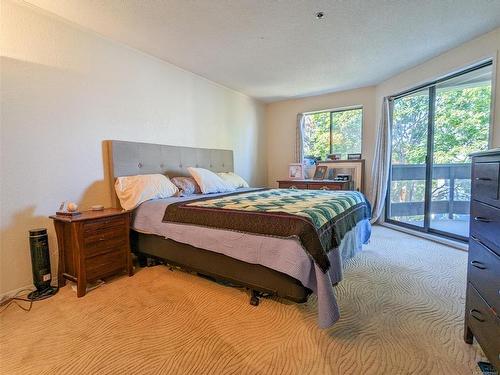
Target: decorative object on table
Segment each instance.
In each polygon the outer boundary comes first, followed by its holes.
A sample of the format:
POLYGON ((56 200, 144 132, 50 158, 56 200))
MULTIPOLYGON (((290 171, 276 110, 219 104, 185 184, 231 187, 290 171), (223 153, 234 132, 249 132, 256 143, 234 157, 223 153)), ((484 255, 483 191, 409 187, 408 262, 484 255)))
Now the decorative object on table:
POLYGON ((129 277, 133 275, 129 233, 130 229, 130 211, 123 211, 119 209, 105 209, 101 211, 85 211, 76 217, 60 215, 49 216, 53 220, 57 236, 59 255, 58 282, 60 287, 65 285, 66 279, 77 283, 77 297, 83 297, 87 291, 87 286, 101 279, 117 274, 128 273, 129 277))
POLYGON ((48 298, 57 293, 58 288, 52 287, 51 284, 52 277, 51 276, 50 255, 48 242, 47 229, 43 228, 29 230, 29 238, 31 258, 33 279, 36 290, 28 294, 27 298, 34 301, 48 298))
POLYGON ((325 179, 326 173, 327 175, 328 167, 326 166, 317 166, 313 177, 314 180, 321 180, 325 179))
POLYGON ((307 166, 312 166, 316 165, 319 160, 321 160, 321 158, 313 156, 305 156, 304 159, 304 165, 307 166))
POLYGON ((359 160, 338 160, 334 161, 332 160, 320 161, 317 165, 325 165, 329 167, 329 172, 334 171, 329 175, 328 179, 334 179, 337 175, 347 174, 351 176, 351 182, 354 186, 355 190, 365 193, 364 174, 365 176, 365 162, 364 158, 359 160))
POLYGON ((93 205, 92 207, 91 205, 91 210, 94 211, 100 211, 104 210, 104 206, 102 205, 93 205))
POLYGON ((304 178, 310 178, 314 175, 316 164, 317 166, 317 161, 321 159, 314 156, 305 156, 304 159, 304 178))
POLYGON ((337 153, 333 154, 329 154, 327 157, 328 160, 341 160, 342 156, 342 154, 340 153, 337 153))
POLYGON ((338 175, 334 177, 334 181, 351 181, 351 175, 347 174, 338 174, 338 175))
POLYGON ((69 201, 63 201, 60 206, 58 211, 55 213, 58 215, 67 216, 74 217, 72 216, 77 216, 81 214, 82 213, 78 211, 78 206, 76 203, 69 201))
POLYGON ((302 164, 300 163, 290 163, 289 165, 288 174, 288 178, 293 179, 303 179, 304 177, 304 168, 302 164))
POLYGON ((360 153, 351 153, 353 154, 348 154, 347 156, 347 160, 361 160, 362 158, 362 154, 360 153))

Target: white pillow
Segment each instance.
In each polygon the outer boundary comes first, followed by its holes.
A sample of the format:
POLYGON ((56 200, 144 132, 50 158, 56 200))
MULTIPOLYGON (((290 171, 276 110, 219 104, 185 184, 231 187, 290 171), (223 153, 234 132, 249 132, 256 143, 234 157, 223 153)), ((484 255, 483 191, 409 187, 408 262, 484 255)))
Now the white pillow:
POLYGON ((231 184, 236 188, 248 188, 249 184, 240 176, 232 172, 220 172, 222 173, 217 173, 223 180, 231 184))
POLYGON ((234 191, 236 188, 231 184, 225 181, 215 173, 203 168, 198 168, 188 167, 187 170, 195 180, 200 187, 203 194, 211 193, 226 192, 234 191))
POLYGON ((149 174, 145 175, 138 175, 134 176, 118 177, 115 182, 115 189, 121 205, 125 210, 129 210, 133 209, 145 201, 153 199, 166 198, 174 195, 178 193, 178 189, 166 176, 159 174, 149 174))

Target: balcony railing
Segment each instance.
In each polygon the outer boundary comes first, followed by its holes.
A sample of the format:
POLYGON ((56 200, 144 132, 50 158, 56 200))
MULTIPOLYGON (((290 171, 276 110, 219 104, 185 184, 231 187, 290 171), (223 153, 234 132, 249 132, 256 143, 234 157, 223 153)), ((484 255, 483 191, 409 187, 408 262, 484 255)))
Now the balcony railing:
MULTIPOLYGON (((471 164, 437 164, 433 165, 432 180, 448 180, 447 191, 447 200, 433 200, 431 203, 431 214, 447 214, 451 220, 454 214, 466 215, 470 213, 468 200, 456 200, 455 187, 456 180, 466 180, 470 179, 471 171, 471 164)), ((419 180, 424 182, 426 178, 426 168, 425 164, 416 165, 412 164, 396 164, 392 166, 392 182, 399 181, 410 181, 419 180)), ((406 217, 411 216, 424 215, 424 201, 410 201, 408 202, 391 202, 390 207, 390 217, 406 217)))

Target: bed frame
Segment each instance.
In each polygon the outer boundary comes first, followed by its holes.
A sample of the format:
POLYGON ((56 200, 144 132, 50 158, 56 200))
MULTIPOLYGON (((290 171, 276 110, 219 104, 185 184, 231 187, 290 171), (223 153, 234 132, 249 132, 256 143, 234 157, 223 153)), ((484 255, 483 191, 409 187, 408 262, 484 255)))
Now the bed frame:
MULTIPOLYGON (((251 294, 250 301, 251 305, 258 305, 260 296, 264 294, 272 294, 299 303, 305 302, 312 291, 304 287, 301 282, 290 276, 261 265, 248 263, 214 252, 195 247, 158 236, 131 231, 131 249, 138 257, 141 265, 147 263, 147 258, 159 259, 166 263, 213 279, 219 282, 230 283, 249 288, 251 294)), ((120 203, 115 193, 114 182, 117 177, 124 176, 155 173, 166 174, 170 176, 188 176, 187 167, 191 166, 204 168, 217 172, 233 172, 233 152, 229 150, 195 148, 143 143, 111 140, 103 142, 103 147, 106 170, 114 207, 121 208, 120 203)))

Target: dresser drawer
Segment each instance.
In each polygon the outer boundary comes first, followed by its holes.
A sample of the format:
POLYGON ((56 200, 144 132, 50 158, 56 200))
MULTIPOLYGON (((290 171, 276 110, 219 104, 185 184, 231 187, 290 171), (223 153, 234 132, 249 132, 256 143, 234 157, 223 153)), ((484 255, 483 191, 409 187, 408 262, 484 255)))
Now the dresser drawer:
POLYGON ((470 228, 471 236, 478 239, 485 244, 496 253, 500 256, 500 209, 473 200, 471 203, 471 226, 470 228))
POLYGON ((121 270, 125 271, 127 267, 127 255, 126 251, 122 248, 116 248, 112 251, 102 255, 86 259, 86 276, 88 280, 93 280, 113 274, 114 274, 121 270))
POLYGON ((500 162, 484 162, 482 163, 475 163, 473 166, 473 174, 472 178, 473 186, 472 185, 474 199, 499 207, 500 207, 499 186, 500 162))
POLYGON ((467 291, 467 308, 466 313, 468 321, 468 324, 481 347, 491 362, 498 368, 500 367, 500 361, 499 357, 500 349, 500 318, 493 313, 488 305, 479 294, 472 285, 469 284, 467 291))
POLYGON ((469 245, 469 250, 468 279, 495 311, 496 315, 500 314, 500 257, 491 251, 486 247, 475 240, 471 238, 469 245))
POLYGON ((308 189, 308 187, 307 183, 302 183, 298 182, 296 183, 291 181, 289 182, 280 182, 279 185, 280 188, 293 189, 308 189))
POLYGON ((322 183, 309 183, 308 185, 308 189, 315 190, 342 190, 342 184, 322 183))

